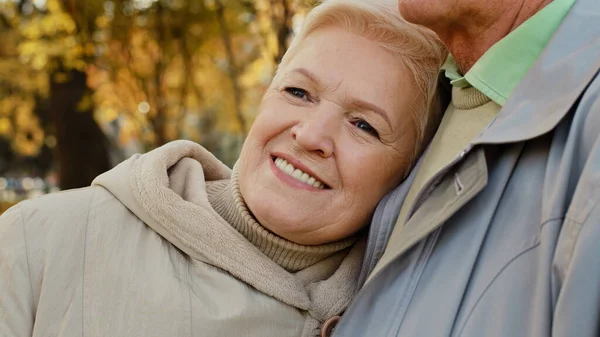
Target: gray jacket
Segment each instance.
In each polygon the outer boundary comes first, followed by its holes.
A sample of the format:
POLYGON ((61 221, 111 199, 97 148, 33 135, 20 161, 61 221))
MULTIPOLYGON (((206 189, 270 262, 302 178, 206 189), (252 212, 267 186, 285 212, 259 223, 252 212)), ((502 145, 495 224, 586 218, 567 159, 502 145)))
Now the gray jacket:
POLYGON ((518 337, 522 336, 589 337, 600 335, 600 78, 600 0, 578 0, 536 63, 519 85, 496 119, 447 167, 428 182, 403 230, 392 233, 393 226, 414 175, 381 202, 374 216, 362 274, 367 281, 337 327, 334 337, 440 337, 445 336, 480 337, 518 337))

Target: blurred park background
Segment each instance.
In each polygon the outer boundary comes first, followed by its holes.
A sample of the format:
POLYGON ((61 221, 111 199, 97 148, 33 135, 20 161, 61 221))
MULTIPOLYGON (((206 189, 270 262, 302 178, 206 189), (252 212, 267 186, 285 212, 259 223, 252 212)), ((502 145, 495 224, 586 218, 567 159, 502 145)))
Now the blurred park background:
POLYGON ((247 131, 255 116, 260 99, 292 37, 298 30, 305 14, 317 0, 0 0, 0 211, 20 200, 55 191, 86 186, 98 175, 135 153, 148 151, 174 139, 190 139, 201 144, 230 166, 235 162, 247 131))

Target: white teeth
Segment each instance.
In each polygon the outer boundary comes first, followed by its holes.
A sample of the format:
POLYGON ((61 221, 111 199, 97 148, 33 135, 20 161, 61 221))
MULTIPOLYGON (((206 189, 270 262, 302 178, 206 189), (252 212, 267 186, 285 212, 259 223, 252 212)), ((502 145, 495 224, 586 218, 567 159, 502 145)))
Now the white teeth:
POLYGON ((312 186, 316 188, 323 189, 325 185, 308 174, 296 168, 285 160, 281 158, 275 158, 275 165, 284 172, 294 178, 300 181, 312 186))
POLYGON ((287 163, 286 167, 285 165, 283 171, 290 175, 293 173, 294 169, 293 165, 292 165, 288 163, 287 163))
POLYGON ((297 180, 301 180, 300 178, 302 177, 303 173, 301 170, 297 169, 296 170, 295 169, 291 175, 293 177, 297 179, 297 180))

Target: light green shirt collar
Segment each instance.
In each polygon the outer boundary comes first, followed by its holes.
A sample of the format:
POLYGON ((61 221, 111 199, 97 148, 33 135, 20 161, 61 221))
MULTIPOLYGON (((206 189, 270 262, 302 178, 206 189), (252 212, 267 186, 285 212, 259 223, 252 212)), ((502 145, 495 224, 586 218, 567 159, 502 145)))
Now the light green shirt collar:
POLYGON ((549 4, 501 40, 495 44, 482 56, 463 77, 452 56, 449 56, 442 68, 445 72, 446 77, 450 79, 453 86, 462 87, 473 86, 502 107, 509 96, 537 59, 576 0, 554 0, 549 4))

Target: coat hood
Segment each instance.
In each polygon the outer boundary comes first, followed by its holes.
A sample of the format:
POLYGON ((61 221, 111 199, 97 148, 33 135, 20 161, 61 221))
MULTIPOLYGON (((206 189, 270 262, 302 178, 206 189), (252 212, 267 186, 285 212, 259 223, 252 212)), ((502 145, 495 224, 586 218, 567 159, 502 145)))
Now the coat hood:
MULTIPOLYGON (((304 278, 288 272, 266 256, 218 214, 211 206, 206 189, 206 181, 229 179, 233 172, 209 152, 198 144, 188 141, 174 141, 145 154, 133 156, 109 171, 97 177, 91 184, 104 187, 149 227, 189 256, 224 270, 257 289, 283 302, 300 309, 310 311, 314 317, 321 320, 342 312, 347 304, 346 299, 351 298, 356 290, 355 276, 358 272, 364 248, 364 239, 355 245, 339 267, 329 279, 310 284, 304 278), (332 292, 338 294, 324 305, 321 299, 329 297, 332 292)), ((339 263, 339 257, 333 257, 320 263, 339 263)), ((317 265, 298 273, 305 274, 317 265)))

